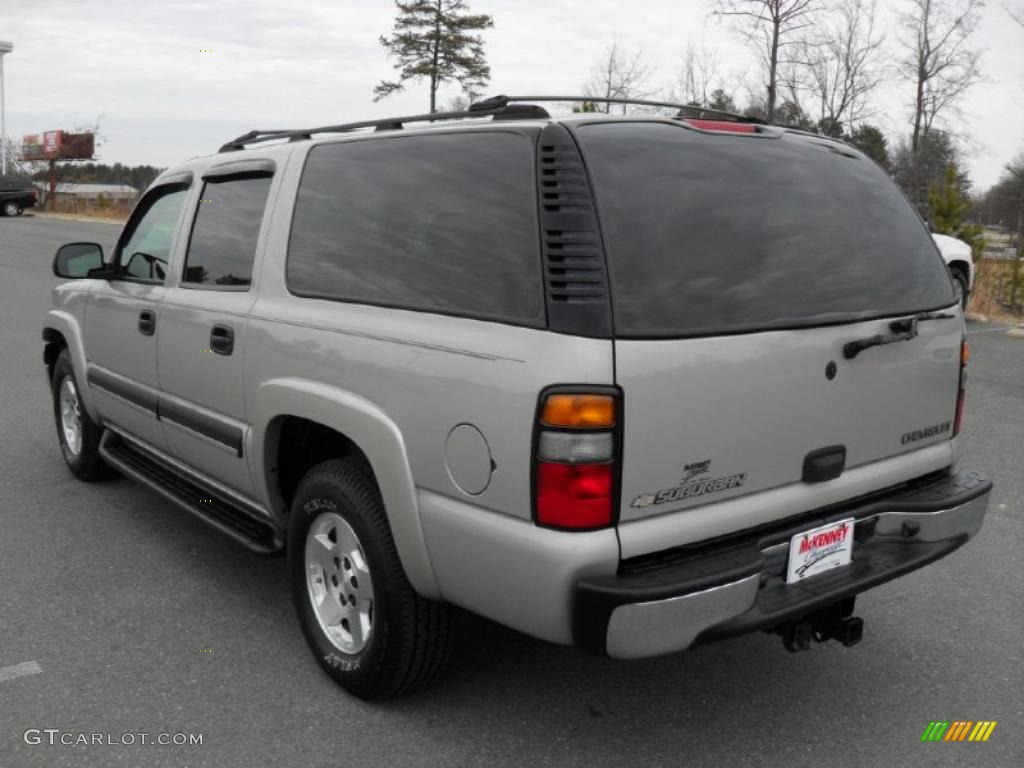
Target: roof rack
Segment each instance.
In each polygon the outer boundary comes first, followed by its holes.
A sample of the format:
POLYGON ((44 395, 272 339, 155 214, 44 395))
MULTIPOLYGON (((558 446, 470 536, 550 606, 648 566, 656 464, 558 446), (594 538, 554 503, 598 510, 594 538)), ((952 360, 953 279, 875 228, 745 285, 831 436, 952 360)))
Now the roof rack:
POLYGON ((510 97, 499 96, 492 99, 505 99, 516 102, 532 101, 593 103, 598 104, 623 104, 661 108, 675 109, 679 111, 675 117, 679 119, 711 117, 746 123, 765 124, 764 120, 758 117, 705 107, 693 104, 681 104, 674 102, 641 99, 585 96, 532 96, 510 97))
POLYGON ((679 110, 676 119, 698 119, 706 116, 746 123, 764 123, 762 119, 693 105, 638 99, 594 97, 586 96, 511 96, 499 95, 471 104, 467 110, 439 112, 362 121, 305 129, 252 130, 220 146, 219 153, 240 150, 249 145, 279 139, 294 141, 309 139, 315 134, 328 133, 344 133, 369 128, 379 131, 400 130, 408 123, 442 121, 469 118, 491 117, 496 120, 505 119, 542 119, 550 116, 546 109, 527 102, 561 102, 626 104, 679 110))
POLYGON ((219 151, 224 152, 239 150, 249 145, 276 139, 295 141, 311 138, 313 134, 326 133, 343 133, 368 128, 378 131, 401 130, 406 123, 439 121, 492 116, 496 119, 549 118, 548 112, 542 108, 526 104, 512 104, 508 102, 523 100, 500 96, 472 104, 467 110, 439 112, 361 121, 307 129, 267 130, 253 130, 224 144, 219 151))

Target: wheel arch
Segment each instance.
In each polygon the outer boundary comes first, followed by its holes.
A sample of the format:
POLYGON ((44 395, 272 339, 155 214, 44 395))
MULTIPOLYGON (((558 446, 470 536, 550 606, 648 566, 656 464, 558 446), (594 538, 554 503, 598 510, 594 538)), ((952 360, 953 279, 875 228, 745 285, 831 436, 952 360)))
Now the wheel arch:
POLYGON ((952 272, 961 274, 963 276, 966 288, 970 290, 972 286, 971 283, 971 271, 969 262, 959 259, 954 259, 947 262, 948 269, 952 272))
POLYGON ((262 382, 247 394, 247 408, 252 415, 253 428, 249 437, 252 462, 258 485, 279 525, 286 528, 289 501, 298 481, 296 468, 309 469, 302 461, 291 463, 288 443, 298 434, 312 435, 319 447, 309 450, 303 446, 306 463, 347 455, 363 465, 377 483, 402 565, 413 587, 425 597, 438 598, 440 594, 430 563, 420 519, 415 484, 400 429, 377 405, 353 393, 307 379, 285 377, 262 382))
POLYGON ((100 422, 91 397, 91 392, 86 383, 87 361, 78 322, 72 314, 59 310, 50 310, 47 314, 42 331, 43 349, 43 359, 46 366, 48 379, 52 382, 52 368, 62 349, 67 349, 71 358, 72 366, 78 386, 80 400, 93 420, 100 422))

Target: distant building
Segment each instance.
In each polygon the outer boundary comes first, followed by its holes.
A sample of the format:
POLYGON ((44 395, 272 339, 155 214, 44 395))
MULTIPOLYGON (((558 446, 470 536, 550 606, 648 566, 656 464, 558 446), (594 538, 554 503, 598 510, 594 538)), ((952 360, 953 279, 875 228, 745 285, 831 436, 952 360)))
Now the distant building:
MULTIPOLYGON (((57 202, 74 200, 87 201, 94 201, 101 197, 111 200, 128 200, 136 198, 139 194, 139 190, 129 185, 81 183, 59 183, 56 188, 57 202)), ((39 187, 41 200, 46 198, 49 187, 45 182, 36 182, 36 186, 39 187)))

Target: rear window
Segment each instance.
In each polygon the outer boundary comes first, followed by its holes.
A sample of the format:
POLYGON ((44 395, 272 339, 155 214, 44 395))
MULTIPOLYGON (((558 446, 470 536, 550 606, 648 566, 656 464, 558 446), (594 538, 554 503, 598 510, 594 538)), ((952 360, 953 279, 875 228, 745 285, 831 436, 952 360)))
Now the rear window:
POLYGON ((646 337, 702 335, 837 323, 934 309, 954 303, 950 281, 927 230, 895 184, 871 161, 837 144, 809 139, 709 135, 662 123, 585 124, 578 133, 593 179, 607 246, 617 335, 646 337))
POLYGON ((532 142, 522 135, 502 131, 360 140, 316 146, 310 152, 298 192, 289 245, 286 273, 289 289, 302 295, 538 325, 544 320, 532 142))

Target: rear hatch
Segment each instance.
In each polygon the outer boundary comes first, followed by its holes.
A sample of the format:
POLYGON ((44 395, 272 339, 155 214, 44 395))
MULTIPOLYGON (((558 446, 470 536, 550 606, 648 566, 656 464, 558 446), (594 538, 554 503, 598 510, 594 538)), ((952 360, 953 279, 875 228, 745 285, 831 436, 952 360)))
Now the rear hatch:
MULTIPOLYGON (((842 450, 845 470, 877 462, 950 439, 958 391, 962 321, 944 265, 922 222, 895 185, 871 160, 837 142, 770 129, 751 134, 708 133, 669 122, 588 123, 575 128, 592 178, 607 248, 614 311, 616 379, 624 394, 621 523, 805 482, 805 465, 824 469, 842 450), (844 356, 844 344, 877 336, 886 340, 898 334, 889 324, 921 314, 914 338, 864 349, 851 359, 844 356)), ((883 482, 892 483, 891 466, 883 482)))

